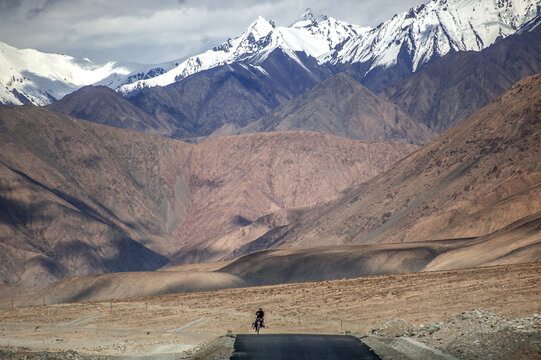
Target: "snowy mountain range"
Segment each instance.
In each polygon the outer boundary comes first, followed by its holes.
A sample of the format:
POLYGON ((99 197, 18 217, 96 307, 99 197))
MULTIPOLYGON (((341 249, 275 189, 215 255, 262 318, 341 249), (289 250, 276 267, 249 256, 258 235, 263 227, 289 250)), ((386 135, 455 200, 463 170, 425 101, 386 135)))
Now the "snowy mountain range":
POLYGON ((105 64, 96 64, 87 58, 79 59, 66 55, 46 53, 31 49, 17 49, 0 41, 0 104, 10 104, 17 105, 29 103, 41 106, 49 104, 86 85, 105 85, 115 89, 128 82, 133 82, 162 74, 178 65, 178 61, 154 65, 145 65, 133 63, 123 63, 109 62, 105 64))
POLYGON ((144 87, 165 86, 200 71, 218 66, 241 61, 256 66, 266 59, 271 52, 278 48, 300 64, 304 65, 296 53, 302 52, 315 58, 319 58, 329 53, 339 44, 349 38, 355 38, 361 36, 371 29, 352 25, 334 18, 321 15, 314 15, 309 8, 297 22, 288 27, 278 27, 271 21, 258 17, 243 34, 236 38, 230 39, 221 45, 198 55, 189 58, 171 71, 151 79, 139 81, 119 87, 119 91, 125 95, 144 87))
POLYGON ((98 66, 87 59, 79 60, 65 55, 47 54, 32 50, 19 50, 0 42, 0 104, 19 104, 30 102, 39 105, 48 104, 85 85, 93 84, 106 85, 125 95, 134 94, 146 87, 165 86, 204 70, 227 64, 239 62, 265 73, 264 69, 258 66, 274 51, 278 49, 304 67, 301 51, 321 64, 365 63, 365 75, 374 69, 393 66, 400 56, 406 56, 409 69, 414 72, 430 61, 452 51, 482 50, 500 38, 504 38, 516 32, 525 24, 541 14, 541 0, 434 0, 398 15, 374 28, 357 26, 323 15, 316 15, 308 10, 293 24, 287 27, 277 26, 271 21, 258 17, 243 34, 201 54, 190 57, 183 61, 177 61, 156 65, 120 64, 113 62, 98 66))
POLYGON ((102 80, 114 74, 127 75, 130 71, 124 67, 116 68, 113 62, 103 65, 95 65, 89 59, 80 60, 64 55, 50 54, 31 49, 20 50, 0 42, 0 102, 6 104, 13 104, 32 103, 38 105, 45 105, 82 86, 102 80))
POLYGON ((317 59, 319 64, 370 62, 369 72, 373 68, 391 66, 396 63, 400 50, 405 48, 411 60, 411 71, 415 72, 418 67, 451 51, 479 51, 491 45, 499 38, 504 38, 520 29, 525 24, 540 13, 541 0, 433 0, 396 16, 373 29, 350 24, 324 15, 315 15, 309 8, 299 20, 289 27, 276 27, 273 22, 260 17, 254 21, 242 35, 204 53, 191 57, 169 72, 157 77, 121 86, 118 91, 127 94, 143 87, 165 86, 197 72, 224 64, 242 61, 256 66, 266 58, 268 54, 278 48, 302 65, 301 61, 296 53, 302 52, 317 59))
POLYGON ((319 59, 320 62, 342 63, 371 62, 371 69, 380 66, 387 67, 395 64, 400 51, 404 49, 411 58, 411 69, 414 73, 419 67, 433 59, 444 55, 451 51, 480 51, 491 45, 499 38, 504 38, 516 32, 529 21, 541 13, 541 1, 535 0, 433 0, 396 16, 359 37, 350 39, 331 54, 319 59))

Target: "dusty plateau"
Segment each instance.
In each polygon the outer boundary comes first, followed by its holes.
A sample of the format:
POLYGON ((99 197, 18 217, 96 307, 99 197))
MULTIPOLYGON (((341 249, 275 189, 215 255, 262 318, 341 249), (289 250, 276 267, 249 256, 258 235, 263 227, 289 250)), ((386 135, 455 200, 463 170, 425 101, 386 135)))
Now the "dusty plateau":
POLYGON ((352 279, 221 290, 108 301, 19 307, 7 307, 0 310, 0 341, 3 357, 12 359, 38 354, 33 352, 76 350, 81 356, 122 357, 160 356, 158 358, 189 358, 229 330, 234 334, 249 333, 254 311, 259 307, 265 308, 267 325, 264 333, 314 333, 333 334, 350 332, 354 335, 374 340, 376 335, 388 341, 403 335, 437 348, 458 358, 482 357, 490 352, 487 346, 496 346, 493 338, 502 337, 493 358, 505 359, 509 350, 522 359, 533 359, 541 357, 541 332, 539 314, 541 310, 541 262, 470 269, 374 276, 352 279))

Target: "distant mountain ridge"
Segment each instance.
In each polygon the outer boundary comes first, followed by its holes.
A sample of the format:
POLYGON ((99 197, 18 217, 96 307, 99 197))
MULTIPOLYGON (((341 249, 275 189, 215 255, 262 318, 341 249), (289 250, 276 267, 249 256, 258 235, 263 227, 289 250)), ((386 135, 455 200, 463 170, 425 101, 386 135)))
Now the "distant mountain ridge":
POLYGON ((80 59, 65 55, 46 53, 31 49, 17 49, 0 41, 0 105, 18 105, 30 103, 41 106, 55 102, 64 96, 80 88, 91 84, 98 85, 104 85, 114 89, 126 82, 131 82, 157 75, 166 72, 177 65, 175 61, 154 65, 146 65, 131 63, 124 63, 108 62, 104 64, 96 64, 87 58, 80 59))
POLYGON ((533 18, 541 13, 541 6, 529 0, 508 0, 504 1, 492 0, 433 0, 400 14, 372 29, 349 24, 331 17, 314 15, 309 9, 299 20, 289 27, 276 27, 273 22, 260 17, 249 26, 248 30, 238 37, 202 54, 191 57, 171 71, 158 77, 123 86, 118 90, 122 93, 127 94, 142 87, 162 85, 167 85, 199 71, 224 64, 241 61, 257 66, 270 53, 276 49, 280 49, 294 60, 302 64, 296 53, 303 52, 308 56, 316 59, 319 64, 343 64, 360 63, 365 71, 358 75, 361 79, 377 68, 388 68, 396 65, 399 58, 403 58, 406 64, 405 71, 412 73, 431 61, 453 51, 479 51, 489 46, 500 38, 504 38, 514 33, 533 18))
POLYGON ((383 98, 371 92, 355 80, 344 73, 340 73, 321 83, 311 90, 295 99, 275 109, 257 121, 235 131, 239 133, 248 133, 293 130, 305 130, 331 134, 361 140, 380 140, 404 142, 420 145, 425 144, 436 135, 425 126, 413 120, 403 111, 395 105, 387 101, 383 98))
MULTIPOLYGON (((402 52, 396 63, 387 68, 380 66, 370 69, 371 63, 320 64, 318 59, 301 52, 290 53, 278 46, 271 52, 260 57, 257 65, 250 62, 253 57, 201 71, 166 86, 144 87, 126 100, 113 94, 102 101, 87 98, 87 92, 73 92, 70 97, 52 104, 50 109, 92 121, 119 127, 124 127, 198 143, 212 137, 262 131, 289 130, 302 130, 326 132, 340 136, 366 140, 389 139, 419 144, 433 135, 412 134, 410 130, 424 126, 432 133, 440 133, 475 112, 518 80, 541 71, 541 57, 536 49, 541 46, 540 27, 536 27, 541 17, 537 16, 524 25, 518 32, 479 51, 451 51, 420 66, 413 75, 408 54, 402 52), (319 104, 328 104, 316 114, 306 102, 309 92, 341 72, 356 80, 373 92, 377 99, 372 96, 357 98, 344 107, 351 94, 334 94, 341 88, 336 81, 333 91, 329 86, 325 94, 321 94, 319 104), (396 122, 380 122, 384 130, 374 134, 377 125, 362 129, 361 119, 390 119, 391 112, 379 110, 375 112, 370 102, 382 104, 390 102, 406 111, 411 119, 408 131, 396 122), (288 112, 277 117, 279 107, 288 112)), ((318 21, 329 21, 327 17, 308 13, 296 25, 302 30, 306 24, 313 30, 317 28, 318 21)), ((420 20, 428 16, 423 7, 419 12, 420 20)), ((516 25, 518 20, 507 14, 508 22, 516 25)), ((278 28, 269 23, 270 34, 278 28)), ((256 46, 251 54, 263 51, 256 46)), ((232 43, 239 44, 241 40, 237 39, 232 43)), ((244 40, 255 37, 243 36, 244 40)), ((352 83, 345 81, 343 87, 352 83)), ((412 17, 409 21, 420 21, 412 17)))
POLYGON ((259 17, 239 36, 203 53, 190 57, 183 61, 174 61, 157 65, 115 64, 95 65, 87 59, 79 60, 67 56, 41 53, 34 50, 19 50, 2 43, 4 52, 0 60, 0 104, 32 103, 38 105, 46 105, 85 85, 106 85, 126 95, 135 95, 144 87, 165 86, 206 69, 240 62, 257 68, 273 51, 280 50, 293 61, 311 71, 313 67, 305 61, 314 62, 321 66, 338 66, 355 64, 356 78, 373 91, 381 91, 395 81, 405 78, 431 61, 452 51, 479 50, 486 48, 497 39, 506 37, 520 29, 526 23, 541 13, 540 1, 520 0, 434 0, 400 14, 372 29, 350 24, 324 15, 316 16, 309 10, 296 22, 288 27, 278 27, 271 21, 259 17), (378 82, 376 78, 383 69, 393 69, 394 78, 378 82))
POLYGON ((31 49, 20 50, 0 42, 0 104, 22 104, 31 103, 37 105, 45 105, 58 100, 65 95, 89 83, 95 83, 101 81, 110 76, 125 76, 131 71, 124 67, 118 67, 113 63, 108 63, 104 65, 96 65, 87 59, 80 60, 66 55, 50 54, 44 53, 31 49))
POLYGON ((101 124, 127 129, 145 132, 156 135, 169 136, 172 132, 176 131, 175 124, 162 121, 158 118, 152 116, 136 106, 132 103, 110 88, 105 86, 96 86, 88 85, 64 97, 59 101, 47 106, 51 110, 64 114, 68 114, 75 117, 101 124))
POLYGON ((172 84, 141 89, 136 95, 126 99, 119 94, 109 94, 108 97, 88 99, 89 92, 84 88, 49 106, 52 110, 100 123, 120 127, 127 125, 122 119, 128 117, 132 118, 137 124, 139 130, 170 137, 192 141, 197 137, 206 137, 222 126, 228 124, 235 127, 242 127, 266 114, 270 110, 302 94, 333 74, 327 69, 315 66, 310 71, 279 50, 275 50, 257 67, 249 64, 235 63, 221 66, 199 72, 172 84), (89 109, 85 113, 79 109, 89 109))
MULTIPOLYGON (((385 111, 372 111, 370 103, 373 99, 380 104, 391 102, 404 110, 415 123, 410 130, 424 123, 431 132, 441 132, 473 113, 522 78, 541 72, 541 42, 541 27, 535 26, 541 19, 540 15, 525 25, 524 29, 480 51, 451 52, 425 66, 422 70, 401 81, 394 80, 395 85, 386 88, 384 93, 358 98, 348 106, 341 108, 352 95, 339 90, 351 85, 350 90, 360 88, 349 80, 358 79, 359 73, 354 65, 320 66, 314 58, 306 57, 303 52, 296 55, 303 60, 303 66, 278 48, 257 66, 247 63, 233 63, 202 71, 165 87, 145 88, 129 99, 111 93, 101 101, 97 97, 89 100, 87 91, 77 91, 50 106, 53 110, 97 122, 192 141, 201 141, 209 137, 261 131, 290 130, 304 130, 326 132, 341 136, 366 140, 387 139, 416 143, 433 136, 410 136, 405 132, 391 133, 398 123, 386 123, 384 132, 374 137, 370 132, 362 133, 352 125, 362 123, 363 116, 383 119, 385 111), (319 92, 320 104, 326 103, 328 107, 321 108, 317 114, 306 102, 317 87, 319 92), (345 81, 341 86, 336 80, 322 92, 321 86, 334 76, 345 81), (277 116, 280 107, 288 113, 277 116), (280 121, 279 116, 287 116, 287 123, 280 121), (346 75, 335 75, 341 69, 346 75)), ((395 69, 377 70, 379 82, 396 76, 395 69)), ((371 74, 360 83, 370 82, 371 74)))
POLYGON ((516 32, 532 19, 540 14, 540 1, 522 0, 433 0, 395 16, 358 38, 351 38, 327 58, 333 63, 371 62, 369 71, 377 67, 387 67, 395 65, 400 52, 405 51, 411 60, 411 71, 415 72, 420 67, 434 59, 442 56, 451 51, 479 51, 493 44, 497 39, 504 38, 516 32))
POLYGON ((164 74, 154 78, 140 81, 122 86, 117 90, 121 93, 127 95, 145 87, 164 86, 185 78, 200 71, 228 64, 239 62, 257 67, 268 58, 269 54, 278 49, 300 65, 308 69, 305 60, 299 57, 298 53, 304 53, 304 57, 310 57, 317 59, 333 50, 337 46, 350 38, 360 36, 369 29, 341 21, 334 18, 322 15, 315 15, 309 8, 295 23, 288 27, 277 27, 272 21, 259 17, 239 36, 203 53, 190 57, 175 68, 164 74))

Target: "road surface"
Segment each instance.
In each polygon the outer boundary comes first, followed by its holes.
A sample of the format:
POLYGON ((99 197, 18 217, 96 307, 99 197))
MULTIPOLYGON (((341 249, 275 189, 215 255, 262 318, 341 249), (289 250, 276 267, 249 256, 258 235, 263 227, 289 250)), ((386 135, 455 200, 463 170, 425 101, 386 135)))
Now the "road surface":
POLYGON ((234 345, 235 350, 231 358, 233 360, 239 360, 256 359, 260 360, 271 359, 309 359, 313 360, 322 359, 358 359, 373 360, 380 359, 372 350, 358 339, 352 336, 326 335, 288 334, 263 334, 261 335, 238 335, 234 345))

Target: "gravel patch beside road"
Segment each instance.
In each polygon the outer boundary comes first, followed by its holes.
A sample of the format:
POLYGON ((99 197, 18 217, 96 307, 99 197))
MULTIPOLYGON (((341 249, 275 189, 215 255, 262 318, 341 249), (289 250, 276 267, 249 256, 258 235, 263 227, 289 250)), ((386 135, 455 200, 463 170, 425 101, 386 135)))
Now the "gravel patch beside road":
POLYGON ((414 357, 406 351, 401 351, 401 342, 397 342, 396 339, 412 339, 444 353, 458 359, 492 359, 496 360, 519 359, 541 359, 541 317, 537 314, 521 318, 507 319, 482 309, 476 309, 464 312, 444 322, 433 322, 427 325, 421 324, 417 326, 409 323, 402 319, 393 319, 372 330, 372 336, 362 340, 378 348, 373 350, 381 352, 380 356, 385 359, 397 359, 397 352, 405 356, 404 358, 427 358, 422 356, 414 357))

